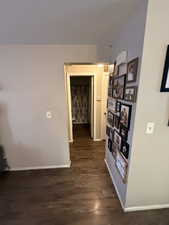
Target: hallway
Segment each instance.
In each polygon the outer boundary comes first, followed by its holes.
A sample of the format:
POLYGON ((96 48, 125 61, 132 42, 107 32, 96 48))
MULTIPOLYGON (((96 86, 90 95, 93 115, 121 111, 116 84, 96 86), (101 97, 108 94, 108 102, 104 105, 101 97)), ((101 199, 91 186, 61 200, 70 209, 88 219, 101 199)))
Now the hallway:
POLYGON ((75 143, 77 139, 78 143, 80 140, 86 139, 84 140, 88 139, 86 140, 90 139, 90 125, 88 124, 73 124, 73 135, 75 143))
POLYGON ((70 145, 72 165, 70 169, 60 169, 32 171, 16 172, 12 172, 0 178, 0 224, 3 225, 137 225, 153 225, 169 225, 169 210, 158 210, 141 212, 125 213, 122 210, 118 199, 104 163, 104 142, 94 142, 87 138, 77 138, 76 142, 70 145))

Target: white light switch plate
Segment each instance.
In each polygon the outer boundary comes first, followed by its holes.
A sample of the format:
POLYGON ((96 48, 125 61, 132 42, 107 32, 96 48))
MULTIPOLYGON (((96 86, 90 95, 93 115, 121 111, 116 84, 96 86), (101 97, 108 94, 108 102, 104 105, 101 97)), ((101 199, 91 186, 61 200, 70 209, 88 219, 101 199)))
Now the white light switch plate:
POLYGON ((154 128, 155 124, 152 122, 148 122, 147 125, 146 130, 146 134, 153 134, 154 132, 154 128))

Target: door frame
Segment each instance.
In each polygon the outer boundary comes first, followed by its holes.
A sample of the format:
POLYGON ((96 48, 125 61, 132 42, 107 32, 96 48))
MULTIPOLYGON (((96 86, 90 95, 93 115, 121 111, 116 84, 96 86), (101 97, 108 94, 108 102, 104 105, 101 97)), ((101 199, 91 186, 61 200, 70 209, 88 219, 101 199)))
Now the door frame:
POLYGON ((74 73, 70 72, 72 73, 66 73, 66 79, 67 91, 67 95, 68 113, 68 128, 70 131, 70 133, 69 142, 73 142, 73 133, 72 116, 72 108, 71 93, 70 82, 70 78, 74 76, 83 76, 81 77, 89 76, 93 78, 93 95, 94 95, 93 98, 93 139, 95 142, 96 138, 96 73, 91 72, 91 73, 74 73))
POLYGON ((105 126, 106 128, 105 117, 107 117, 107 107, 106 107, 106 111, 105 109, 105 105, 106 106, 107 106, 107 102, 108 96, 108 88, 109 76, 109 72, 104 72, 102 78, 102 98, 101 113, 101 139, 104 140, 105 140, 105 135, 106 131, 105 128, 103 132, 103 127, 105 126), (106 116, 105 114, 106 112, 106 116))

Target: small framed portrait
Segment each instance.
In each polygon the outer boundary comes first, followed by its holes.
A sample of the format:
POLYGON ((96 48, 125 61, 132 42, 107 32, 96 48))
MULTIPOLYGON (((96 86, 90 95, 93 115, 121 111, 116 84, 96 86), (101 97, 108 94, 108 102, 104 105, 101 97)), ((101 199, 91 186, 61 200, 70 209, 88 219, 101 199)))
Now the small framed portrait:
POLYGON ((129 130, 130 128, 130 124, 131 116, 132 106, 127 104, 122 103, 121 105, 120 118, 120 124, 122 125, 129 130))
POLYGON ((113 98, 108 98, 108 110, 113 111, 111 112, 116 112, 116 100, 113 98))
POLYGON ((123 140, 123 141, 127 141, 128 137, 128 129, 126 128, 122 125, 120 125, 120 134, 123 140))
POLYGON ((108 142, 108 148, 111 153, 112 151, 112 141, 109 137, 108 142))
POLYGON ((168 46, 166 56, 165 64, 164 67, 163 76, 162 80, 161 87, 160 91, 163 92, 169 92, 169 44, 168 46))
POLYGON ((117 152, 116 155, 116 166, 120 175, 121 175, 123 182, 126 183, 127 179, 127 174, 128 164, 126 160, 124 158, 121 153, 117 152))
POLYGON ((124 100, 127 101, 132 102, 136 102, 137 92, 137 87, 135 86, 131 86, 133 87, 126 87, 125 89, 124 100))
POLYGON ((112 112, 108 111, 107 120, 110 126, 114 126, 114 116, 112 112))
POLYGON ((119 133, 115 130, 114 133, 114 144, 115 144, 118 151, 122 150, 121 149, 122 141, 122 139, 119 133))
POLYGON ((121 152, 122 154, 125 158, 126 159, 128 160, 129 154, 129 144, 123 141, 122 143, 121 152))
POLYGON ((139 58, 136 58, 134 59, 128 63, 127 70, 127 77, 126 82, 129 83, 136 82, 137 78, 138 66, 139 58))
POLYGON ((116 112, 119 113, 120 113, 121 106, 121 102, 120 101, 116 101, 116 112))
POLYGON ((118 76, 114 77, 113 86, 113 91, 112 95, 114 98, 123 99, 124 99, 124 95, 126 80, 126 75, 120 75, 122 76, 118 76))

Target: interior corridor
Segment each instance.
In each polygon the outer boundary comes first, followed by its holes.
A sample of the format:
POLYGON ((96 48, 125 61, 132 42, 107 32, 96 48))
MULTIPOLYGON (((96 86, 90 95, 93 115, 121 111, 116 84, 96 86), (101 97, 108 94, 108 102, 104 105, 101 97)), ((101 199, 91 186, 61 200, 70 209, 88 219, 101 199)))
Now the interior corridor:
POLYGON ((73 129, 74 141, 81 139, 91 139, 90 132, 90 125, 88 124, 73 124, 73 129))

